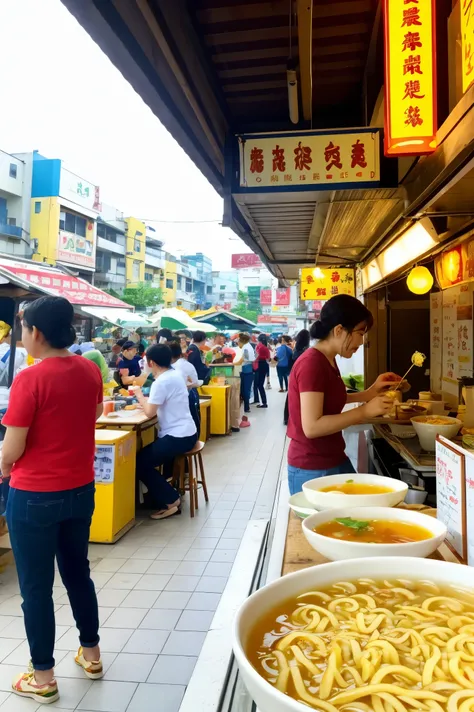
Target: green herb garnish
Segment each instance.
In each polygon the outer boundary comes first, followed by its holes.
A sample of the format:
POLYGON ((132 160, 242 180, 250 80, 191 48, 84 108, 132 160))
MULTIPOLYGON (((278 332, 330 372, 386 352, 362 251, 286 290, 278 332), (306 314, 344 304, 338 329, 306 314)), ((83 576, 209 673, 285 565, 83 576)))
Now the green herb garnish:
POLYGON ((346 518, 341 518, 335 519, 336 522, 343 525, 356 530, 359 531, 365 530, 369 527, 370 523, 369 521, 356 520, 352 518, 348 517, 346 518))
POLYGON ((350 480, 346 480, 346 483, 354 483, 354 480, 352 479, 348 479, 350 480))

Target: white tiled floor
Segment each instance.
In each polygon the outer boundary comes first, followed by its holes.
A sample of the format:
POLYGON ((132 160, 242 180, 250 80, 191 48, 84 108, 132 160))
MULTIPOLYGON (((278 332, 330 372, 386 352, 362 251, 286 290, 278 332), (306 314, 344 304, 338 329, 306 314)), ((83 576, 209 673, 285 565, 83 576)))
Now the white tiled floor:
MULTIPOLYGON (((101 645, 106 672, 104 680, 93 683, 84 678, 72 659, 79 642, 65 591, 59 577, 54 588, 56 607, 56 670, 61 698, 54 709, 96 712, 178 712, 184 693, 226 583, 249 519, 268 519, 271 512, 284 449, 285 431, 282 421, 285 396, 278 393, 274 382, 267 410, 252 408, 251 427, 231 436, 211 439, 203 453, 210 500, 206 507, 200 491, 198 516, 191 520, 186 505, 182 515, 163 522, 143 520, 116 545, 90 545, 91 572, 98 591, 101 623, 101 645)), ((0 575, 0 712, 31 712, 39 707, 35 703, 10 694, 12 676, 26 669, 29 657, 24 630, 16 572, 12 566, 0 575)))

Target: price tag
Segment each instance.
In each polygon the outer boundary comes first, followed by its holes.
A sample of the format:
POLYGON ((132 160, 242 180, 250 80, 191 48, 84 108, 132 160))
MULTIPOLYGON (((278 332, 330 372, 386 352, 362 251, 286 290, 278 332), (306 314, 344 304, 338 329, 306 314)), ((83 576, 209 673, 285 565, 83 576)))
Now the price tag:
POLYGON ((437 518, 445 524, 447 528, 446 544, 464 563, 467 558, 466 515, 465 496, 465 455, 458 450, 447 440, 438 436, 436 444, 436 474, 437 496, 437 518))

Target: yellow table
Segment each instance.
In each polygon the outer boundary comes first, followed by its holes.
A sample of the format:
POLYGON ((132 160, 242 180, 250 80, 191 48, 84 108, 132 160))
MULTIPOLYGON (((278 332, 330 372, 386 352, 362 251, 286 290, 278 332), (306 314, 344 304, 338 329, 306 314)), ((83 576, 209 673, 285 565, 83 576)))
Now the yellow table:
POLYGON ((201 426, 199 438, 201 442, 208 442, 210 435, 210 426, 211 420, 210 415, 210 411, 212 399, 203 399, 199 398, 201 426))
POLYGON ((211 384, 207 386, 202 386, 199 390, 199 394, 212 397, 210 411, 211 415, 210 432, 211 435, 227 435, 230 431, 230 395, 231 389, 229 385, 215 385, 211 384))
POLYGON ((104 429, 95 431, 96 454, 95 459, 95 482, 96 486, 95 503, 95 508, 90 531, 90 541, 104 543, 114 543, 124 535, 135 524, 135 489, 136 433, 131 431, 121 431, 104 429))
POLYGON ((134 411, 120 411, 124 414, 114 417, 102 416, 97 420, 96 427, 98 429, 129 431, 135 431, 137 440, 136 448, 138 452, 144 447, 152 443, 156 438, 157 417, 150 418, 146 416, 142 410, 137 409, 134 411))

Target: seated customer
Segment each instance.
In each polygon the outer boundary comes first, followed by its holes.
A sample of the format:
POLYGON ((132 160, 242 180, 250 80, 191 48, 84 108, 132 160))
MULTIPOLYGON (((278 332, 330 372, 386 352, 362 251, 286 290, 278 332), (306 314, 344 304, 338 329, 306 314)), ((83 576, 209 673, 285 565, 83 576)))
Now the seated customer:
POLYGON ((189 409, 188 393, 183 377, 171 367, 172 352, 168 345, 162 344, 149 347, 146 353, 147 362, 153 373, 155 380, 151 387, 150 396, 147 400, 140 390, 136 390, 136 396, 146 415, 151 418, 158 414, 159 428, 157 440, 141 450, 137 457, 137 476, 146 486, 151 496, 160 509, 151 515, 151 519, 163 519, 180 512, 180 495, 165 479, 172 477, 174 457, 192 450, 198 439, 197 429, 189 409), (154 469, 163 464, 163 477, 154 469))
POLYGON ((116 367, 119 373, 123 385, 132 385, 135 377, 141 376, 140 359, 136 344, 131 341, 127 341, 123 344, 121 357, 118 361, 116 367))
POLYGON ((180 344, 176 340, 169 344, 172 354, 172 365, 175 370, 181 374, 189 392, 189 405, 190 411, 199 433, 200 431, 200 415, 199 396, 197 388, 202 385, 202 381, 199 381, 196 370, 192 364, 188 362, 186 355, 182 353, 180 344))

